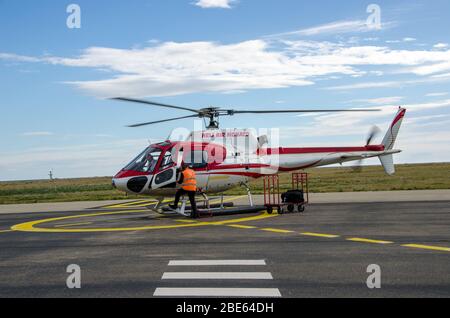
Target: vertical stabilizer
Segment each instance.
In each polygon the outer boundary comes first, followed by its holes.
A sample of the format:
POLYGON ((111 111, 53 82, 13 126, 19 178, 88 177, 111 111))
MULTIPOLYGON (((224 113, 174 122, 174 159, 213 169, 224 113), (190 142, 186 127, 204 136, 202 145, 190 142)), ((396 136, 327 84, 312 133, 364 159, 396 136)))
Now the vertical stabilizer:
MULTIPOLYGON (((384 138, 382 143, 385 147, 385 151, 389 151, 393 149, 404 117, 406 113, 406 109, 400 107, 398 113, 397 113, 384 138)), ((388 154, 379 156, 380 161, 385 171, 389 175, 395 175, 395 167, 392 153, 388 154)))
POLYGON ((385 150, 389 150, 393 149, 404 117, 406 113, 406 109, 400 107, 399 111, 396 116, 383 140, 383 145, 385 146, 385 150))

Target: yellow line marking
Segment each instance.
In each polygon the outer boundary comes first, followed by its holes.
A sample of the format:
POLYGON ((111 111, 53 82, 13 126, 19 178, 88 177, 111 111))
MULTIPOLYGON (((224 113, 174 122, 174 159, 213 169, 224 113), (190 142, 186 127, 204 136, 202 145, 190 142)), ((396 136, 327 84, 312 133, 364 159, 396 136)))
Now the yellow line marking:
POLYGON ((93 223, 91 222, 86 222, 82 223, 76 223, 68 224, 54 226, 57 228, 62 227, 69 227, 73 226, 88 225, 93 223))
MULTIPOLYGON (((135 201, 121 204, 106 206, 102 208, 123 208, 142 207, 146 207, 155 204, 159 201, 155 200, 138 200, 140 201, 135 201)), ((247 196, 245 195, 241 195, 243 196, 233 197, 228 199, 224 199, 224 203, 236 200, 247 196)), ((222 199, 218 198, 220 199, 215 199, 210 202, 211 203, 220 203, 222 199)), ((163 203, 171 202, 174 200, 172 199, 167 199, 163 201, 161 202, 163 203)))
POLYGON ((141 200, 137 200, 130 202, 128 202, 120 204, 118 205, 127 206, 132 206, 138 204, 146 203, 151 202, 157 202, 157 200, 151 199, 145 199, 141 200))
POLYGON ((198 222, 194 220, 182 219, 177 219, 174 221, 185 223, 198 223, 198 222))
MULTIPOLYGON (((131 207, 146 207, 152 205, 156 205, 157 203, 157 201, 151 202, 147 201, 149 202, 134 205, 132 206, 128 206, 131 207)), ((169 199, 167 200, 165 200, 160 203, 163 203, 171 202, 174 200, 169 199)))
POLYGON ((129 206, 130 205, 146 202, 149 200, 138 200, 140 201, 125 202, 127 203, 117 204, 109 205, 102 207, 105 208, 124 208, 129 206))
POLYGON ((292 233, 295 231, 285 230, 280 229, 268 228, 263 228, 260 230, 270 232, 281 233, 285 234, 286 233, 292 233))
POLYGON ((69 216, 65 217, 51 218, 18 224, 10 228, 14 231, 31 232, 56 233, 81 233, 104 232, 140 231, 147 230, 173 229, 204 226, 221 225, 240 223, 264 219, 274 217, 278 215, 271 215, 264 213, 256 216, 248 217, 216 222, 201 222, 185 224, 179 224, 159 226, 148 226, 124 228, 100 228, 78 229, 48 228, 38 227, 36 226, 46 223, 83 218, 84 217, 91 217, 120 214, 148 212, 147 208, 140 210, 126 210, 114 212, 106 212, 91 214, 85 214, 69 216))
POLYGON ((237 228, 242 229, 255 229, 258 227, 254 226, 250 226, 242 225, 235 224, 231 225, 226 225, 229 227, 237 228))
POLYGON ((34 227, 40 224, 59 221, 68 220, 86 217, 90 217, 121 214, 130 213, 135 213, 148 212, 148 210, 127 210, 125 211, 111 212, 107 212, 91 214, 85 214, 65 217, 53 218, 46 219, 19 224, 12 227, 11 229, 16 231, 31 232, 58 233, 77 233, 100 232, 108 232, 133 231, 163 229, 181 228, 185 227, 204 226, 209 224, 204 223, 188 224, 181 225, 153 226, 136 227, 128 228, 103 228, 81 229, 66 229, 44 228, 34 227))
POLYGON ((392 244, 395 242, 390 241, 376 240, 361 238, 348 238, 347 240, 349 241, 365 243, 382 244, 392 244))
MULTIPOLYGON (((135 201, 126 203, 108 206, 104 207, 105 208, 125 208, 140 207, 144 207, 155 204, 159 201, 156 200, 138 200, 140 201, 135 201)), ((164 200, 163 203, 172 201, 170 200, 164 200)))
POLYGON ((1 230, 0 233, 4 233, 13 232, 13 230, 1 230))
POLYGON ((340 237, 339 235, 329 234, 316 233, 308 232, 303 232, 305 233, 300 233, 301 235, 308 236, 316 237, 329 238, 336 238, 340 237))
POLYGON ((279 216, 275 214, 271 215, 267 213, 263 213, 263 214, 256 216, 242 218, 216 222, 208 222, 208 224, 213 225, 225 225, 237 223, 242 223, 247 222, 264 219, 269 218, 275 217, 279 216))
POLYGON ((401 246, 407 247, 430 250, 441 251, 450 252, 450 248, 446 247, 433 246, 416 244, 406 244, 401 246))

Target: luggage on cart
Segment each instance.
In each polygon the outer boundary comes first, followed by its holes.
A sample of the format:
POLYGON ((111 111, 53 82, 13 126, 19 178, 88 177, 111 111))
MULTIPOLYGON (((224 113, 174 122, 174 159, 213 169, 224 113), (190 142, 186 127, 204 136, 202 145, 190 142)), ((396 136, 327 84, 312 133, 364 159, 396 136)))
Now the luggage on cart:
POLYGON ((309 203, 308 184, 308 175, 305 173, 293 173, 291 181, 291 189, 281 194, 280 191, 280 179, 278 175, 272 175, 264 177, 264 203, 268 213, 271 214, 276 208, 279 214, 299 212, 304 212, 305 206, 309 203))
POLYGON ((303 203, 305 202, 304 198, 304 194, 303 190, 289 190, 281 195, 282 202, 285 203, 293 203, 298 204, 303 203))

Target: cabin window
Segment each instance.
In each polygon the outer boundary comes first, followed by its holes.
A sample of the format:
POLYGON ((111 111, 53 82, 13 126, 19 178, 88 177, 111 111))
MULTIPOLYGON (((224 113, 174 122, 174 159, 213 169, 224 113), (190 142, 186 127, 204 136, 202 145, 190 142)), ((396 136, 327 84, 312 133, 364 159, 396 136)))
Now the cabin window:
POLYGON ((193 150, 195 151, 190 151, 185 154, 184 157, 184 162, 191 165, 195 168, 199 168, 206 167, 208 162, 208 153, 205 151, 197 150, 193 150))
POLYGON ((154 171, 159 158, 162 152, 161 149, 155 148, 148 148, 144 151, 125 167, 124 170, 128 170, 140 172, 146 172, 150 173, 154 171))
POLYGON ((161 169, 163 169, 172 165, 174 164, 172 155, 170 151, 167 151, 164 156, 162 160, 161 169))

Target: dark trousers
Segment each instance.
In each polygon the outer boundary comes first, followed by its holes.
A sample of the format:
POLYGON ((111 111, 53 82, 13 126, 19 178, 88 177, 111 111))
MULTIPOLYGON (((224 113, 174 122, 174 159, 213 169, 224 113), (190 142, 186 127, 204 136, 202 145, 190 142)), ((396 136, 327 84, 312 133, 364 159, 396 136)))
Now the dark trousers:
POLYGON ((198 217, 197 205, 196 204, 195 198, 196 192, 194 191, 187 191, 183 189, 179 189, 176 194, 174 204, 175 208, 177 208, 181 196, 187 194, 189 198, 191 206, 191 217, 195 218, 198 217))

